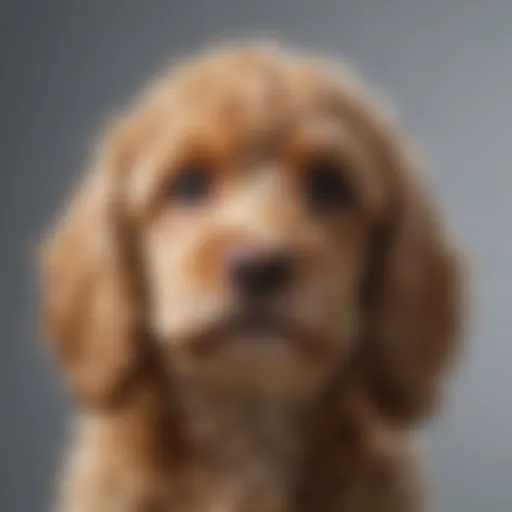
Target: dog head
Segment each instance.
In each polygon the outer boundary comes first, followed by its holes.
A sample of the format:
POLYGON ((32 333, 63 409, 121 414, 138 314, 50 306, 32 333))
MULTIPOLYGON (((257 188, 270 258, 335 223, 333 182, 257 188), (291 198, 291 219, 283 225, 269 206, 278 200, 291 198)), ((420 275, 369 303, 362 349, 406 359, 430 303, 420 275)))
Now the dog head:
POLYGON ((405 140, 356 80, 317 61, 264 46, 222 50, 191 61, 158 82, 127 116, 118 122, 104 141, 96 163, 45 248, 46 310, 50 337, 83 403, 106 405, 138 367, 145 344, 154 344, 162 361, 176 375, 225 390, 268 392, 269 396, 297 399, 308 396, 348 365, 356 365, 375 403, 389 416, 410 419, 429 409, 457 340, 459 321, 459 263, 442 227, 430 194, 420 179, 405 140))

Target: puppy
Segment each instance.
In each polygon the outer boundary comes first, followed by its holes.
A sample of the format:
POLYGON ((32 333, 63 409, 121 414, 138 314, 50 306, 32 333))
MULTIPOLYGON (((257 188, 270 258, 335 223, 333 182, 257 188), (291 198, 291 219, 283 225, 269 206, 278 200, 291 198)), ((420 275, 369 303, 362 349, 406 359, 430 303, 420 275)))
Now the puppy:
POLYGON ((72 449, 65 466, 57 511, 69 512, 417 512, 425 506, 413 430, 434 413, 459 346, 462 293, 461 262, 403 135, 356 78, 322 61, 272 46, 247 44, 217 49, 187 61, 159 79, 108 131, 84 181, 43 247, 43 302, 46 334, 78 409, 72 449))

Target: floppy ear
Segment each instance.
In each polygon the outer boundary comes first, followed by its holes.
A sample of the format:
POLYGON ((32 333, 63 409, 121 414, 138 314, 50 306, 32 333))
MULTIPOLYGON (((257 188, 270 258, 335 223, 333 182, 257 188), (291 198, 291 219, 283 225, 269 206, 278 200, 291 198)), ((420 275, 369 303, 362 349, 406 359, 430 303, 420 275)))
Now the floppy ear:
POLYGON ((57 359, 62 366, 74 393, 82 405, 101 407, 113 402, 136 371, 138 362, 138 348, 134 337, 138 325, 136 295, 132 280, 134 270, 127 258, 127 249, 122 214, 122 174, 120 149, 115 141, 109 139, 104 144, 97 163, 86 177, 66 210, 43 246, 42 269, 42 298, 45 330, 57 359))
POLYGON ((380 142, 383 146, 383 160, 388 168, 394 199, 389 215, 378 237, 374 250, 367 306, 366 334, 363 346, 364 377, 371 395, 382 412, 393 420, 404 422, 415 421, 425 417, 434 407, 441 392, 443 379, 457 351, 462 321, 463 300, 462 263, 445 230, 436 204, 416 171, 416 163, 401 141, 387 130, 389 135, 381 137, 380 142))

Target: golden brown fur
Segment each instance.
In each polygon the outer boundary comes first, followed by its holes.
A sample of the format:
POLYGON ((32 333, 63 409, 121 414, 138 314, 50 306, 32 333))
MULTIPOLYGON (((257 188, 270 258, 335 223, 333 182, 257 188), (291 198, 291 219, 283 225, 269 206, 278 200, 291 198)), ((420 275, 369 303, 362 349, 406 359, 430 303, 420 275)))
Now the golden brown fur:
POLYGON ((158 81, 106 135, 91 170, 44 247, 43 302, 47 335, 78 405, 74 446, 65 469, 60 512, 126 512, 130 511, 309 512, 416 512, 424 507, 413 430, 433 412, 458 345, 461 301, 460 263, 402 135, 356 79, 314 59, 263 46, 226 48, 192 60, 158 81), (218 323, 239 307, 222 268, 227 252, 243 244, 286 247, 296 260, 293 286, 271 305, 287 327, 257 339, 218 323), (316 152, 335 152, 352 195, 344 207, 332 214, 316 215, 303 206, 304 163, 316 152), (204 165, 215 191, 207 206, 184 206, 168 195, 169 183, 192 161, 204 165))

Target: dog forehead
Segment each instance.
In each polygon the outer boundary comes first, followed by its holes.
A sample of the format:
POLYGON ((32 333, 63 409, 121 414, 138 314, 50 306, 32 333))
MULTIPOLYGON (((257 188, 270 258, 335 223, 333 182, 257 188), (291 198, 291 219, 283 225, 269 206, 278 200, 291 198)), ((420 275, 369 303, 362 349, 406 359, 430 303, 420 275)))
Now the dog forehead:
POLYGON ((276 46, 264 45, 247 45, 230 47, 204 53, 188 59, 168 72, 160 83, 163 97, 168 96, 177 110, 185 109, 189 112, 204 110, 222 111, 228 115, 250 116, 256 113, 260 116, 265 112, 268 116, 267 120, 278 117, 282 113, 297 109, 302 110, 310 104, 318 102, 320 98, 333 92, 333 85, 337 85, 334 70, 326 63, 294 54, 276 46))

